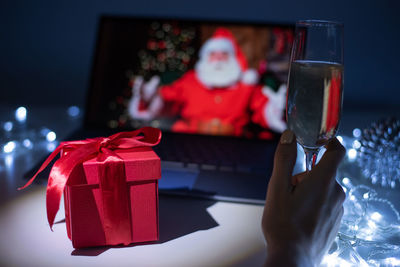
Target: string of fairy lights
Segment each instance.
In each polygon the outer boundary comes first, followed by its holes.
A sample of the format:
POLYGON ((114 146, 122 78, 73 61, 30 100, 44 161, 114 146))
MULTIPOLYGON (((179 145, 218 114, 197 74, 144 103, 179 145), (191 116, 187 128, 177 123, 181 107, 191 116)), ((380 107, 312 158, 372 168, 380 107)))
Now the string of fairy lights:
POLYGON ((347 195, 344 205, 344 213, 338 236, 328 255, 324 258, 322 266, 330 267, 337 266, 343 267, 352 266, 400 266, 400 215, 398 209, 388 197, 390 194, 395 195, 399 189, 400 173, 400 121, 392 118, 377 122, 373 122, 370 127, 363 130, 356 128, 352 131, 353 137, 337 137, 347 149, 347 156, 338 173, 338 179, 347 195))
MULTIPOLYGON (((31 152, 36 149, 45 149, 49 152, 52 152, 58 145, 57 135, 55 131, 44 125, 39 127, 32 127, 28 122, 29 115, 28 117, 29 110, 25 107, 21 106, 12 112, 6 121, 0 122, 1 127, 0 134, 0 165, 4 163, 7 167, 12 160, 12 158, 23 156, 27 152, 31 152)), ((65 115, 71 118, 77 118, 80 114, 80 108, 76 106, 71 106, 66 109, 65 115)))

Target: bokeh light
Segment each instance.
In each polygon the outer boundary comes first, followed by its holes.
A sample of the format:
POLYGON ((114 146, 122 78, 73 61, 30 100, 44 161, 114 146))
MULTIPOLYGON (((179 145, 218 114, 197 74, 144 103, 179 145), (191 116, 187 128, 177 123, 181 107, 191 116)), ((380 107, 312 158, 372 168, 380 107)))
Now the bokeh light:
POLYGON ((353 148, 349 149, 348 148, 347 155, 350 161, 354 161, 356 159, 357 155, 357 150, 353 148))
POLYGON ((6 153, 10 153, 14 151, 16 147, 16 142, 14 141, 10 141, 6 143, 3 147, 3 152, 6 153))
POLYGON ((25 107, 21 106, 22 107, 17 108, 15 112, 15 117, 17 121, 21 122, 25 122, 27 117, 27 109, 25 107))
POLYGON ((56 133, 52 131, 48 132, 46 135, 46 139, 48 142, 52 142, 56 140, 56 133))
POLYGON ((357 138, 361 137, 362 131, 358 128, 353 129, 353 133, 352 131, 354 137, 357 138))
POLYGON ((8 121, 4 123, 3 128, 6 132, 8 132, 12 131, 13 127, 13 123, 10 121, 8 121))
POLYGON ((24 147, 29 149, 33 148, 33 144, 30 139, 26 138, 27 139, 24 139, 22 143, 24 147))
POLYGON ((67 110, 68 115, 71 117, 75 117, 79 116, 80 112, 80 108, 76 106, 70 106, 67 110))

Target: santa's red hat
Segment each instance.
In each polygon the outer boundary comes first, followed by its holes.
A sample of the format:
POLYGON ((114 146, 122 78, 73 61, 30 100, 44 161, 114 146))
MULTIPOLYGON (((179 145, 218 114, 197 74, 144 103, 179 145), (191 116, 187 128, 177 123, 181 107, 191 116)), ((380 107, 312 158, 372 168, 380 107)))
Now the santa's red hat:
POLYGON ((222 51, 230 53, 232 55, 234 55, 240 66, 242 71, 242 82, 249 84, 255 84, 258 80, 258 73, 253 69, 249 69, 248 66, 247 60, 245 56, 232 33, 226 28, 221 27, 217 28, 212 37, 205 42, 201 48, 199 54, 200 58, 203 58, 213 51, 222 51))

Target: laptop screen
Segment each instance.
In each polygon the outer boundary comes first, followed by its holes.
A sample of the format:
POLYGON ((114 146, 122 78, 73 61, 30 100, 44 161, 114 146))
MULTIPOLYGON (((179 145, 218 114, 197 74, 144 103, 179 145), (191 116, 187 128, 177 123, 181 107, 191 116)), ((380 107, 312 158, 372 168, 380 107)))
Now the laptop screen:
POLYGON ((165 131, 211 135, 222 135, 253 138, 269 139, 284 128, 284 111, 286 95, 286 84, 289 66, 289 58, 294 28, 290 25, 260 24, 178 20, 174 19, 159 19, 116 17, 102 17, 100 22, 96 49, 86 112, 86 125, 93 127, 107 128, 115 130, 124 130, 146 126, 158 127, 165 131))

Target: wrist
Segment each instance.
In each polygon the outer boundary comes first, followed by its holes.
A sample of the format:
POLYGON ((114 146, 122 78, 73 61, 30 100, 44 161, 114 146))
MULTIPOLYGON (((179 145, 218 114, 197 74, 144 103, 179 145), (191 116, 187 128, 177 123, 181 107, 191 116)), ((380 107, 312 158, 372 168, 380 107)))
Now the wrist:
POLYGON ((309 254, 306 249, 297 245, 282 245, 278 246, 267 246, 267 257, 266 261, 265 266, 270 267, 290 267, 315 266, 314 262, 309 254))

